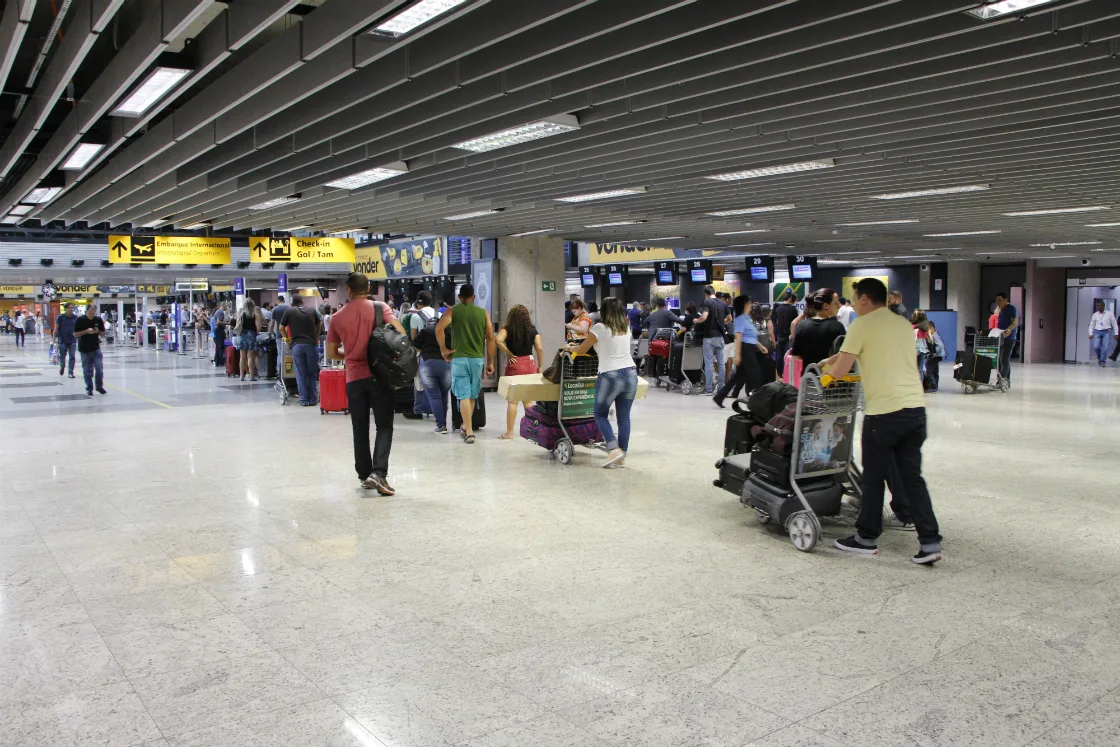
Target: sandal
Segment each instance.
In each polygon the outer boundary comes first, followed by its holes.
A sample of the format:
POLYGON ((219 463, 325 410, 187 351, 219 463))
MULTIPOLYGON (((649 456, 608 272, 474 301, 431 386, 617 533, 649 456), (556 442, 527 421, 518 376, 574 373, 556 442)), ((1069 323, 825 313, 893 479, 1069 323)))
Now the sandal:
POLYGON ((463 441, 467 444, 475 444, 475 435, 469 435, 463 434, 463 441))

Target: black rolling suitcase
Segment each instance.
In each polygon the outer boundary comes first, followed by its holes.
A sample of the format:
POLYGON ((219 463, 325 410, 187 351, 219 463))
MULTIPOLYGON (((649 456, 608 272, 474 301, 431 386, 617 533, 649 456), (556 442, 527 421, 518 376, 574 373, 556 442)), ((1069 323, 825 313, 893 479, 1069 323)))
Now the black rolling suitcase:
POLYGON ((740 414, 730 416, 727 420, 725 431, 724 453, 725 457, 749 452, 753 445, 753 439, 751 435, 751 428, 756 424, 753 418, 740 414))
POLYGON ((990 383, 993 369, 993 364, 990 358, 969 352, 958 353, 959 363, 954 366, 954 379, 963 382, 976 382, 984 384, 990 383))
POLYGON ((747 453, 739 453, 720 460, 717 464, 719 471, 719 478, 714 481, 714 485, 724 489, 742 499, 744 485, 749 477, 750 473, 751 455, 747 453))
MULTIPOLYGON (((485 427, 486 421, 485 400, 484 398, 485 392, 480 392, 478 399, 475 400, 475 408, 472 417, 472 429, 477 430, 485 427)), ((454 430, 459 430, 463 424, 457 398, 452 394, 450 398, 450 404, 452 415, 452 426, 454 430)))
POLYGON ((783 488, 789 488, 790 482, 791 459, 780 455, 770 450, 757 445, 751 452, 751 461, 754 471, 764 474, 768 481, 783 488))

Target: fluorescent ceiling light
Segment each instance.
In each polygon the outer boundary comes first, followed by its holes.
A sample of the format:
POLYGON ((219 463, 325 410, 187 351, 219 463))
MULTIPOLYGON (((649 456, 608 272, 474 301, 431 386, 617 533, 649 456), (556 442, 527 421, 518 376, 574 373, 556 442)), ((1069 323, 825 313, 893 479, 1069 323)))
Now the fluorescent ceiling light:
POLYGON ((1111 206, 1089 206, 1085 207, 1066 208, 1023 211, 1004 213, 1002 215, 1013 217, 1023 217, 1043 215, 1074 213, 1102 211, 1110 210, 1111 206))
POLYGON ((872 254, 877 254, 882 253, 878 250, 871 250, 867 251, 857 251, 835 252, 829 253, 835 256, 855 255, 872 254))
POLYGON ((299 194, 271 199, 251 206, 247 209, 255 211, 261 211, 270 209, 288 204, 294 203, 300 199, 299 194))
POLYGON ((577 195, 561 198, 555 198, 556 201, 572 203, 576 203, 594 200, 611 198, 615 197, 645 193, 648 189, 644 187, 622 188, 600 192, 577 195))
POLYGON ((1056 259, 1071 258, 1076 255, 1054 255, 1050 256, 1037 256, 1031 258, 1036 260, 1043 259, 1043 260, 1050 259, 1056 259))
POLYGON ((439 16, 463 4, 467 0, 420 0, 402 11, 390 17, 373 28, 373 31, 396 36, 405 34, 439 16))
POLYGON ((502 212, 502 209, 487 209, 489 210, 484 210, 444 217, 443 219, 453 221, 485 216, 502 212))
POLYGON ((511 237, 520 237, 541 234, 548 233, 558 230, 553 228, 548 229, 542 229, 511 234, 511 237))
POLYGON ((632 220, 630 221, 620 221, 597 224, 590 224, 583 226, 586 228, 596 228, 620 226, 641 224, 647 222, 643 220, 632 220))
POLYGON ((105 146, 104 144, 80 143, 74 150, 69 157, 59 168, 63 170, 82 170, 105 146))
POLYGON ((1003 230, 998 229, 994 230, 985 230, 958 232, 939 233, 929 234, 922 234, 926 237, 954 237, 963 236, 982 235, 1001 234, 1003 230))
POLYGON ((884 258, 889 260, 902 259, 918 259, 916 258, 924 259, 928 258, 924 255, 897 255, 899 256, 888 257, 884 258))
POLYGON ((990 190, 990 184, 978 184, 961 186, 929 189, 908 191, 871 196, 871 199, 885 200, 904 199, 908 198, 954 194, 990 190))
POLYGON ((212 222, 208 221, 204 221, 196 223, 182 226, 179 227, 183 230, 194 230, 206 228, 211 227, 212 222))
POLYGON ((10 209, 10 215, 25 215, 34 209, 34 206, 28 205, 17 204, 10 209))
POLYGON ((746 214, 770 212, 789 210, 797 208, 795 204, 782 204, 740 209, 704 213, 706 215, 720 217, 746 214))
POLYGON ((171 219, 163 218, 137 223, 136 225, 147 228, 159 227, 173 222, 171 219))
POLYGON ((800 172, 835 167, 834 159, 822 159, 775 166, 757 168, 703 177, 710 180, 727 181, 733 181, 774 175, 800 172))
POLYGON ((745 234, 760 233, 770 232, 773 229, 749 229, 745 230, 722 232, 717 232, 713 234, 716 236, 725 236, 745 234))
POLYGON ((166 67, 157 67, 124 99, 118 107, 111 112, 111 116, 130 117, 138 117, 142 115, 186 77, 192 72, 186 69, 166 67))
POLYGON ((896 220, 870 221, 835 224, 839 226, 853 227, 864 226, 891 225, 900 224, 906 224, 919 223, 920 219, 898 219, 896 220))
POLYGON ((1002 0, 977 8, 965 11, 968 14, 983 20, 987 20, 1025 11, 1040 6, 1055 2, 1057 0, 1002 0))
POLYGON ((17 223, 22 218, 9 214, 0 219, 0 224, 13 225, 17 223))
POLYGON ((742 244, 726 245, 722 247, 714 247, 712 248, 719 249, 750 247, 773 246, 777 242, 759 242, 757 243, 746 243, 742 244))
POLYGON ((325 186, 342 189, 353 190, 400 175, 407 172, 407 165, 401 161, 387 166, 368 169, 351 175, 327 182, 325 186))
POLYGON ((570 132, 579 129, 578 119, 573 115, 560 115, 544 120, 519 126, 455 144, 455 148, 481 153, 570 132))
POLYGON ((1021 254, 1021 251, 979 251, 974 253, 979 256, 996 255, 1021 254))
POLYGON ((918 248, 914 249, 915 251, 938 252, 963 251, 963 248, 918 248))
POLYGON ((1120 226, 1120 223, 1114 223, 1106 223, 1090 224, 1086 224, 1086 227, 1115 227, 1120 226))
POLYGON ((679 240, 686 238, 682 236, 668 236, 666 237, 661 237, 638 239, 623 241, 619 243, 632 244, 638 244, 657 241, 679 240))
POLYGON ((1102 244, 1102 241, 1093 240, 1089 241, 1063 242, 1038 243, 1029 245, 1031 247, 1037 247, 1042 248, 1060 246, 1074 246, 1097 245, 1102 244))
POLYGON ((53 199, 62 191, 62 187, 42 187, 31 190, 25 201, 30 203, 39 204, 47 203, 53 199))

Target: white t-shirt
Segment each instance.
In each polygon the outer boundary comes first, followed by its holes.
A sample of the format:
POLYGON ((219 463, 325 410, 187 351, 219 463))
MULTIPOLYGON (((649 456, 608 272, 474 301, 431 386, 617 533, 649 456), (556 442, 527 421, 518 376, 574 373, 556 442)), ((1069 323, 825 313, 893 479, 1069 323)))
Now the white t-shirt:
POLYGON ((598 369, 599 373, 636 367, 631 354, 631 334, 629 328, 622 335, 617 335, 604 324, 600 323, 592 326, 590 331, 596 338, 594 348, 598 356, 598 369))
POLYGON ((837 313, 836 317, 843 325, 846 329, 850 327, 854 310, 851 306, 841 306, 837 313))

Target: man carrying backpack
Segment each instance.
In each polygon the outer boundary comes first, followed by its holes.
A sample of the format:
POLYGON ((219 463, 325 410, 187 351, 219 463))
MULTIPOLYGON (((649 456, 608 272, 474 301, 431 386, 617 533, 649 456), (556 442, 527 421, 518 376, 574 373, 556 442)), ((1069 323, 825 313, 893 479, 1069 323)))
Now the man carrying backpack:
POLYGON ((447 421, 448 395, 451 389, 452 380, 450 364, 443 359, 441 350, 436 338, 436 329, 440 316, 432 306, 432 294, 427 291, 421 291, 418 295, 409 322, 409 334, 420 355, 419 377, 423 386, 423 396, 427 397, 432 412, 436 419, 435 433, 444 435, 448 434, 447 421))
POLYGON ((352 428, 356 471, 363 489, 376 489, 381 495, 389 496, 396 493, 387 481, 389 458, 393 440, 394 394, 388 383, 380 381, 371 372, 367 356, 371 333, 377 325, 390 325, 403 336, 405 332, 389 306, 368 299, 369 283, 367 276, 361 273, 350 273, 346 282, 349 302, 334 315, 327 335, 326 352, 327 359, 345 361, 346 387, 352 428), (370 413, 372 409, 376 430, 375 442, 372 454, 370 448, 370 413), (375 318, 380 310, 380 319, 375 318))

